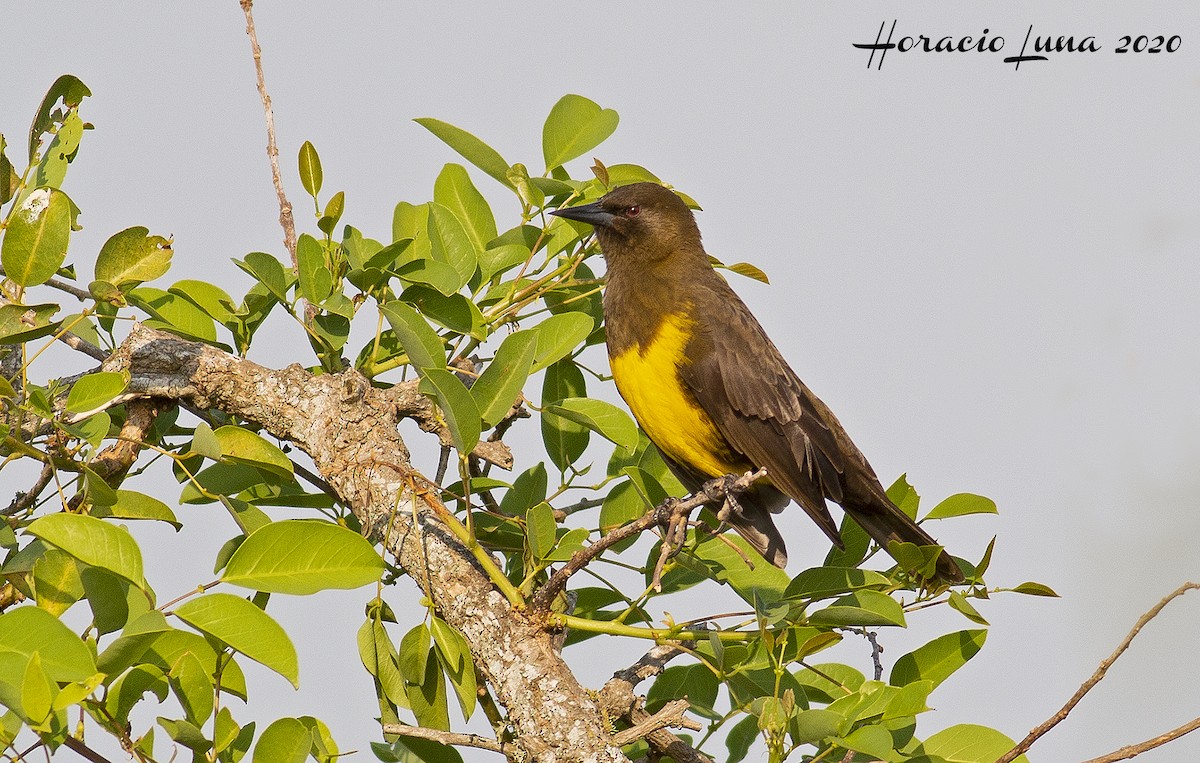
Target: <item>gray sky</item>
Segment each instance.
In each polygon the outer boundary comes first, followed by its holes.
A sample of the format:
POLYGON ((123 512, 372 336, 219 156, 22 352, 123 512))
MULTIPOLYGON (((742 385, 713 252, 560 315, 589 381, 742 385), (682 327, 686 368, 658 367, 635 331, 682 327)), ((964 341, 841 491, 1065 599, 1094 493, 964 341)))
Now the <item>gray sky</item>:
MULTIPOLYGON (((736 278, 736 286, 802 377, 832 407, 886 482, 905 471, 929 504, 958 491, 979 492, 996 500, 1002 513, 936 528, 953 552, 976 561, 992 535, 1000 535, 988 580, 994 585, 1040 580, 1064 595, 1060 601, 1003 595, 979 606, 993 626, 985 650, 934 694, 920 733, 963 721, 995 726, 1017 739, 1059 707, 1150 605, 1185 580, 1200 577, 1192 541, 1200 531, 1200 321, 1195 313, 1200 281, 1200 4, 1176 1, 1137 3, 759 3, 742 7, 713 3, 336 4, 260 3, 256 15, 288 185, 300 224, 313 231, 293 166, 300 142, 313 140, 323 160, 326 192, 346 190, 347 222, 385 239, 396 201, 425 201, 441 164, 461 159, 410 119, 430 115, 472 131, 513 161, 541 170, 540 124, 561 94, 579 93, 621 113, 617 134, 593 154, 605 161, 643 164, 702 204, 699 220, 709 252, 727 261, 750 260, 768 271, 771 287, 736 278), (895 18, 897 35, 1004 36, 1002 54, 889 52, 881 69, 868 70, 865 44, 895 18), (1034 35, 1094 35, 1102 51, 1010 65, 1032 23, 1034 35), (1175 54, 1113 53, 1122 35, 1181 35, 1175 54)), ((7 67, 0 85, 0 129, 19 147, 42 94, 60 73, 73 72, 93 89, 83 114, 92 124, 65 188, 84 212, 70 257, 85 273, 104 239, 131 224, 176 237, 172 279, 211 278, 238 295, 250 284, 229 260, 260 249, 282 256, 276 204, 264 155, 264 128, 241 11, 226 3, 8 5, 2 10, 7 67)), ((1200 622, 1200 598, 1179 601, 1150 626, 1092 695, 1034 749, 1034 761, 1078 761, 1160 733, 1200 714, 1193 641, 1200 622)), ((310 712, 328 721, 343 749, 364 749, 374 733, 371 687, 352 650, 368 591, 290 601, 276 613, 300 642, 302 691, 265 672, 249 670, 262 719, 310 712)), ((218 508, 182 507, 188 531, 141 530, 150 565, 170 562, 177 578, 153 580, 165 598, 211 578, 211 556, 234 529, 218 508)), ((798 511, 783 517, 794 572, 820 562, 828 544, 798 511)), ((910 618, 909 631, 884 637, 888 660, 965 621, 950 613, 910 618)), ((597 687, 617 665, 599 661, 595 649, 567 655, 585 681, 597 687)), ((278 365, 297 360, 290 330, 278 321, 279 341, 264 342, 257 360, 278 365)), ((1200 758, 1200 735, 1141 757, 1150 763, 1200 758)), ((474 180, 511 220, 518 210, 482 172, 474 180)), ((638 646, 613 644, 598 654, 636 657, 638 646)), ((868 665, 861 644, 842 655, 868 665)), ((570 165, 575 177, 587 176, 585 158, 570 165)))

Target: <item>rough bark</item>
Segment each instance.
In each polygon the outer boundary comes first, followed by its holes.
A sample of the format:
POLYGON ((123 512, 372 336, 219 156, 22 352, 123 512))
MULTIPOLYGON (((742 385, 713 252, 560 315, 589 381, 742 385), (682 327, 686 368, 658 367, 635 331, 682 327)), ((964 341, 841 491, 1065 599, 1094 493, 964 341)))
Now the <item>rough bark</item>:
POLYGON ((357 516, 373 541, 381 542, 436 605, 443 618, 469 640, 474 659, 507 711, 519 745, 532 761, 626 761, 603 722, 604 715, 552 646, 551 635, 497 591, 467 550, 444 529, 420 494, 427 481, 411 467, 408 450, 397 430, 398 419, 415 405, 424 405, 407 386, 381 391, 354 370, 335 375, 312 375, 297 365, 274 371, 210 347, 138 325, 104 365, 104 370, 130 372, 130 392, 180 401, 202 409, 214 408, 257 424, 276 437, 290 441, 310 456, 319 472, 357 516))

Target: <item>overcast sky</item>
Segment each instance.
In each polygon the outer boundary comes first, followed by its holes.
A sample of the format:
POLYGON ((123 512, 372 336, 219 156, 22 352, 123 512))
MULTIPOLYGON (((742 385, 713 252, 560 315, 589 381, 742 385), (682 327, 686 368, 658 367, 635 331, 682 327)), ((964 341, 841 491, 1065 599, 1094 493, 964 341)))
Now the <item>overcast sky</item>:
MULTIPOLYGON (((441 165, 461 159, 411 119, 431 115, 470 130, 513 161, 541 170, 541 121, 561 94, 579 93, 621 113, 617 133, 593 154, 606 163, 639 162, 696 199, 708 251, 726 261, 750 260, 770 274, 770 287, 735 277, 735 284, 799 374, 832 407, 886 483, 905 472, 930 503, 959 491, 995 498, 1002 514, 951 523, 937 531, 954 553, 976 561, 992 535, 1000 536, 988 579, 994 586, 1038 579, 1063 594, 1059 600, 1000 595, 978 607, 993 624, 985 650, 932 696, 921 734, 958 722, 992 724, 1017 739, 1059 707, 1150 606, 1185 580, 1200 578, 1194 539, 1200 534, 1200 140, 1200 4, 1177 2, 1011 3, 450 3, 258 4, 256 16, 287 180, 300 224, 313 231, 294 168, 299 144, 311 139, 321 153, 327 190, 346 190, 346 222, 386 239, 395 202, 427 200, 441 165), (900 36, 1004 37, 1000 53, 889 53, 869 70, 867 44, 894 21, 900 36), (1011 64, 1032 24, 1032 36, 1092 36, 1100 50, 1011 64), (1115 53, 1123 35, 1181 36, 1175 53, 1115 53)), ((5 74, 0 80, 0 130, 19 148, 41 95, 60 73, 75 73, 93 90, 82 115, 93 124, 65 186, 83 212, 70 259, 88 273, 93 254, 111 233, 134 224, 175 237, 174 278, 210 278, 238 295, 250 284, 229 260, 262 249, 285 259, 265 154, 263 120, 240 8, 227 3, 4 4, 5 74)), ((1079 761, 1155 735, 1200 714, 1195 635, 1200 628, 1200 593, 1161 615, 1071 718, 1034 748, 1034 761, 1079 761)), ((300 643, 302 690, 295 694, 278 676, 250 669, 252 696, 271 698, 258 717, 311 713, 329 722, 342 749, 362 749, 375 737, 371 683, 352 652, 366 591, 294 600, 278 614, 300 643)), ((236 532, 218 508, 181 507, 188 531, 141 530, 150 565, 170 561, 178 580, 152 578, 164 600, 210 578, 215 545, 236 532)), ((795 572, 820 562, 828 544, 798 511, 782 518, 795 572)), ((965 621, 951 613, 910 618, 909 632, 885 635, 888 660, 965 621)), ((597 659, 638 649, 616 646, 566 655, 595 688, 618 666, 597 659)), ((1198 735, 1141 757, 1148 763, 1200 759, 1198 735)), ((498 206, 502 230, 516 220, 517 208, 488 177, 472 174, 498 206)), ((300 360, 286 341, 271 341, 255 359, 277 366, 300 360)), ((569 167, 586 178, 587 156, 569 167)))

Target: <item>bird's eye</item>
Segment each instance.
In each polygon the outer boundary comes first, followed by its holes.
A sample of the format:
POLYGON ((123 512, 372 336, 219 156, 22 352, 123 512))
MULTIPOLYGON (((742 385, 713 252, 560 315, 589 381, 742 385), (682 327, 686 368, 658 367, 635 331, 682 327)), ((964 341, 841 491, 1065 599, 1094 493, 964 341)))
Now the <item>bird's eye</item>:
POLYGON ((635 205, 628 207, 625 211, 626 217, 634 217, 640 215, 640 206, 635 205))

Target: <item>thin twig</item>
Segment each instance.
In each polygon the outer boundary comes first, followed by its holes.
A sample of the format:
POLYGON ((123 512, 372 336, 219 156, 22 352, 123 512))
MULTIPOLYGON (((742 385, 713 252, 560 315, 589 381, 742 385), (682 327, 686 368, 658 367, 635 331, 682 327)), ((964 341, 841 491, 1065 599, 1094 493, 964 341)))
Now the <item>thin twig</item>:
POLYGON ((1200 728, 1200 718, 1196 718, 1186 724, 1144 742, 1123 747, 1113 752, 1084 762, 1085 763, 1114 763, 1132 758, 1142 753, 1160 746, 1200 728))
POLYGON ((89 747, 82 741, 74 737, 67 735, 64 739, 63 744, 67 747, 92 763, 112 763, 109 759, 103 756, 89 747))
POLYGON ((1171 601, 1189 591, 1200 589, 1200 583, 1189 582, 1182 585, 1141 616, 1124 639, 1112 654, 1102 662, 1093 674, 1066 703, 1063 707, 1047 720, 1029 732, 1027 736, 1011 750, 999 758, 995 763, 1010 763, 1029 749, 1031 745, 1064 719, 1091 689, 1103 679, 1108 669, 1128 648, 1133 640, 1147 623, 1157 616, 1171 601))
POLYGON ((505 745, 490 739, 474 734, 466 734, 444 731, 423 727, 400 724, 385 723, 382 727, 383 734, 404 736, 429 740, 452 746, 464 746, 482 749, 507 755, 517 753, 511 745, 505 745))
POLYGON ((0 516, 12 516, 23 512, 32 506, 38 499, 43 490, 47 487, 55 472, 53 464, 48 463, 43 465, 42 469, 33 486, 26 492, 17 494, 9 506, 0 511, 0 516))
POLYGON ((628 538, 633 537, 654 526, 663 524, 674 516, 722 498, 728 493, 746 489, 755 481, 765 475, 765 470, 749 472, 731 481, 723 477, 711 480, 692 496, 684 500, 668 499, 639 518, 608 533, 593 544, 574 553, 569 561, 551 576, 549 580, 538 589, 531 602, 531 611, 543 613, 548 612, 553 601, 565 587, 569 578, 610 547, 628 538))
POLYGON ((277 145, 271 98, 266 88, 262 60, 262 52, 257 37, 252 14, 253 0, 240 0, 247 24, 247 33, 250 39, 256 72, 258 90, 263 104, 267 133, 267 152, 271 168, 273 182, 277 193, 280 210, 280 224, 284 231, 284 244, 290 256, 293 269, 298 273, 298 263, 296 249, 297 240, 291 203, 287 198, 283 185, 278 158, 279 153, 277 145))

